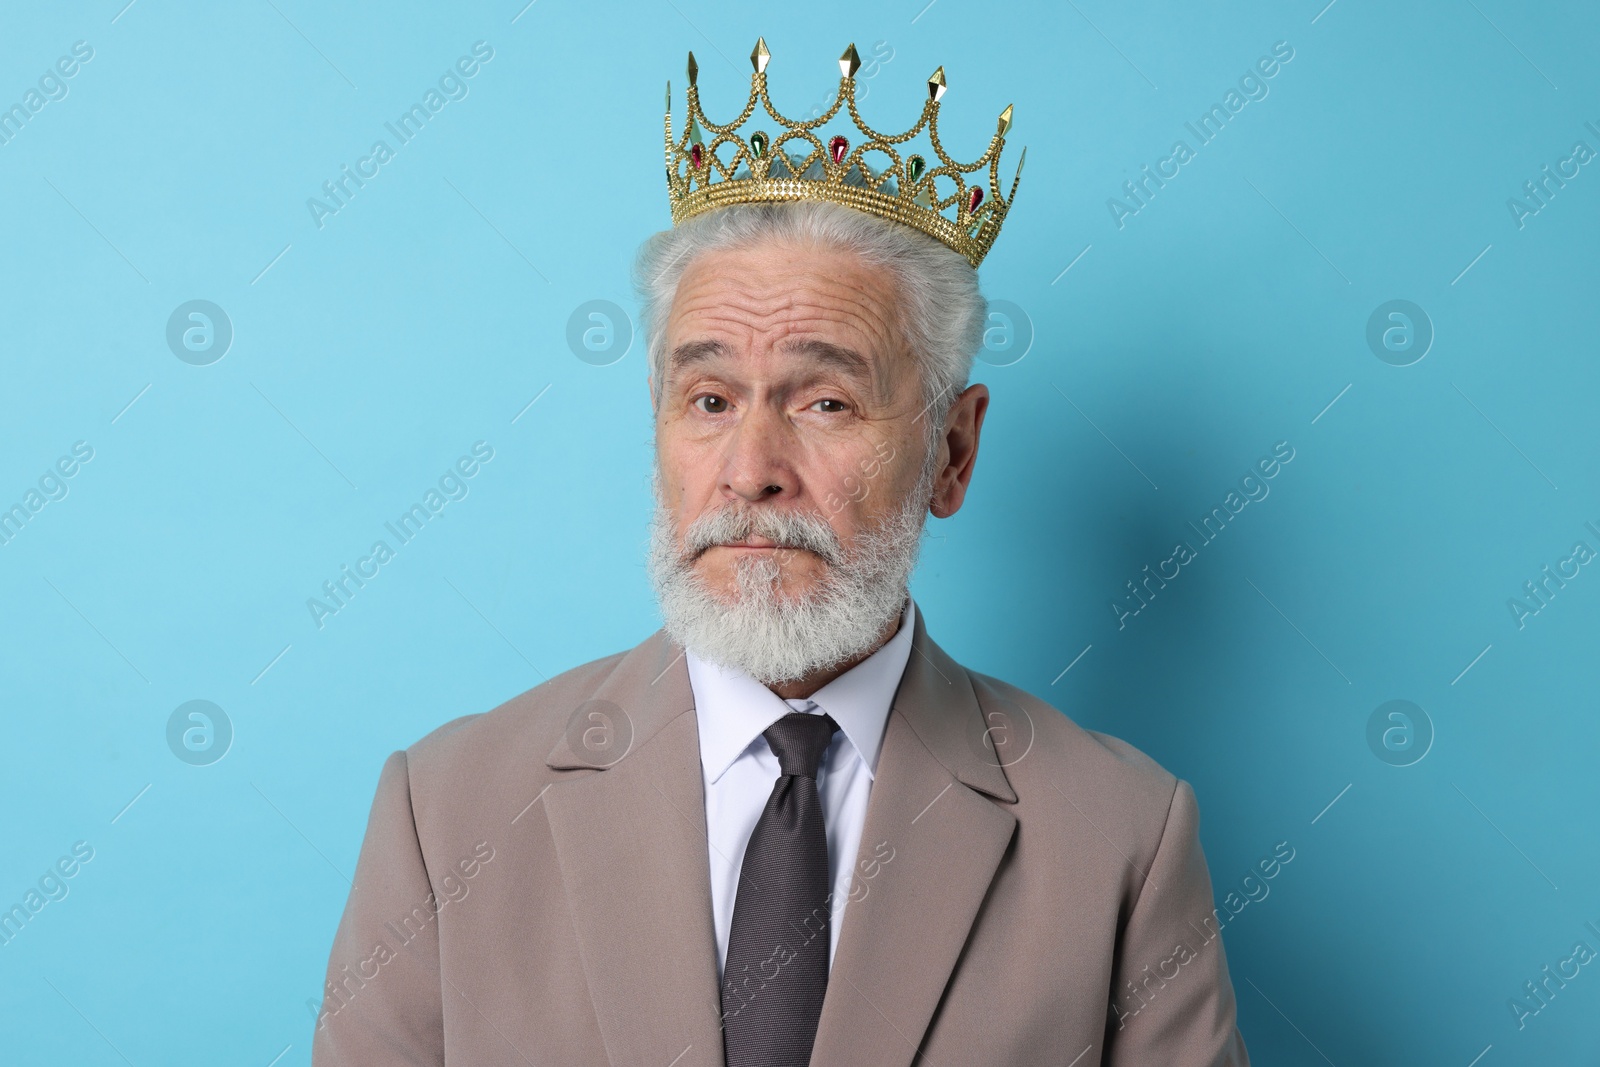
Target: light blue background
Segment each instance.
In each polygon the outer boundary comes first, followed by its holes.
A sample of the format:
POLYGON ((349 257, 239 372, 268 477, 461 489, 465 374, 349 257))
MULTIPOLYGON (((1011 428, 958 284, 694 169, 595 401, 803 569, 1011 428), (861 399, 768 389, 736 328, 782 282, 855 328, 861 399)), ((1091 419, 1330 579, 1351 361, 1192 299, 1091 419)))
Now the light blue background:
POLYGON ((1083 725, 1125 737, 1195 786, 1218 900, 1282 840, 1296 856, 1225 929, 1242 1030, 1258 1064, 1580 1064, 1600 1058, 1600 966, 1591 963, 1520 1030, 1506 1002, 1600 927, 1599 567, 1587 566, 1519 629, 1506 602, 1600 526, 1595 298, 1600 168, 1590 163, 1519 229, 1505 202, 1582 140, 1600 150, 1600 16, 1592 4, 1519 5, 1506 0, 1169 3, 808 2, 760 12, 733 2, 415 4, 343 10, 297 0, 215 5, 113 0, 79 8, 10 5, 0 37, 0 106, 16 102, 79 39, 95 53, 1 149, 0 506, 10 507, 80 439, 95 455, 0 553, 0 687, 6 740, 0 906, 10 905, 80 839, 96 854, 0 953, 0 1059, 81 1064, 306 1064, 324 967, 382 759, 453 716, 482 711, 570 666, 635 644, 658 624, 642 565, 651 441, 640 343, 607 367, 579 360, 565 342, 568 315, 589 299, 628 307, 631 250, 669 220, 661 173, 660 94, 694 48, 709 110, 742 103, 754 38, 767 35, 774 97, 793 114, 827 97, 843 45, 885 43, 863 110, 885 126, 911 121, 934 66, 946 65, 945 143, 976 157, 1006 102, 1018 105, 1008 153, 1030 148, 1018 202, 982 275, 987 292, 1024 310, 977 375, 995 394, 973 492, 957 518, 933 522, 914 589, 934 636, 962 662, 1043 695, 1083 725), (304 604, 480 439, 495 453, 456 500, 319 631, 304 604), (305 204, 480 39, 495 55, 413 141, 319 230, 305 204), (1282 40, 1295 57, 1121 229, 1106 202, 1282 40), (1110 604, 1281 440, 1296 458, 1122 630, 1110 604), (1366 346, 1367 317, 1391 298, 1424 307, 1437 336, 1420 363, 1391 367, 1366 346), (1423 707, 1437 735, 1421 763, 1391 767, 1367 747, 1367 718, 1391 698, 1423 707), (236 734, 220 763, 190 767, 167 748, 167 717, 192 698, 220 704, 236 734), (236 334, 219 363, 189 366, 166 347, 168 315, 193 298, 222 305, 236 334))

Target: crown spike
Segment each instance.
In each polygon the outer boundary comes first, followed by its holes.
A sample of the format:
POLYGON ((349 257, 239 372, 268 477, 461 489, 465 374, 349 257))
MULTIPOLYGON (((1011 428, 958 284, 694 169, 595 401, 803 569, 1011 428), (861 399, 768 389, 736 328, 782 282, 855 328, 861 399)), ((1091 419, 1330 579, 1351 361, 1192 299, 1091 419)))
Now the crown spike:
POLYGON ((943 67, 941 65, 928 80, 928 84, 930 97, 933 102, 938 102, 946 91, 947 83, 943 67))
POLYGON ((670 112, 671 108, 671 90, 670 79, 666 82, 665 105, 665 109, 670 112))
POLYGON ((769 63, 771 56, 763 37, 759 37, 756 45, 751 54, 750 58, 754 69, 757 74, 764 74, 769 63))
POLYGON ((999 137, 1005 137, 1013 125, 1013 105, 1008 104, 1007 108, 1000 114, 998 122, 999 127, 998 132, 999 137))
POLYGON ((840 56, 839 63, 842 75, 846 80, 853 80, 861 66, 861 62, 853 41, 840 56))
POLYGON ((688 52, 687 73, 689 85, 693 88, 697 83, 697 77, 699 68, 692 51, 688 52))
POLYGON ((1010 193, 1007 198, 1008 203, 1015 198, 1016 192, 1020 181, 1020 177, 1026 158, 1026 145, 1020 155, 1017 168, 1011 186, 1010 193))

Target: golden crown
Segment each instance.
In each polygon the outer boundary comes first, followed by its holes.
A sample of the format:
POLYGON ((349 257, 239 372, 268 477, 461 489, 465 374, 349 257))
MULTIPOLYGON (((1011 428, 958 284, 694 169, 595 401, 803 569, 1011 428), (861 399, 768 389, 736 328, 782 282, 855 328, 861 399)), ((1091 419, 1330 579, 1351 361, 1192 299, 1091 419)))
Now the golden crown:
POLYGON ((771 57, 762 37, 750 56, 754 69, 750 98, 738 118, 721 126, 708 120, 700 106, 697 83, 698 67, 691 51, 688 60, 688 125, 680 139, 673 138, 671 86, 667 86, 665 133, 667 182, 674 225, 714 208, 742 203, 809 200, 833 202, 914 227, 960 253, 976 268, 997 238, 1016 191, 1027 149, 1023 149, 1008 195, 1000 195, 999 158, 1013 120, 1011 105, 999 115, 997 131, 985 153, 971 164, 958 163, 947 154, 938 136, 939 103, 948 86, 942 66, 928 79, 929 97, 915 126, 894 136, 875 131, 860 118, 855 101, 855 76, 862 64, 853 43, 840 58, 841 81, 835 102, 823 115, 805 122, 782 117, 768 98, 766 73, 771 57), (863 140, 852 146, 848 137, 837 133, 825 143, 816 131, 834 118, 845 107, 863 140), (740 131, 759 105, 781 130, 775 137, 758 128, 743 137, 740 131), (898 148, 925 130, 935 159, 933 167, 921 153, 902 156, 898 148), (987 168, 988 186, 968 183, 966 176, 987 168))

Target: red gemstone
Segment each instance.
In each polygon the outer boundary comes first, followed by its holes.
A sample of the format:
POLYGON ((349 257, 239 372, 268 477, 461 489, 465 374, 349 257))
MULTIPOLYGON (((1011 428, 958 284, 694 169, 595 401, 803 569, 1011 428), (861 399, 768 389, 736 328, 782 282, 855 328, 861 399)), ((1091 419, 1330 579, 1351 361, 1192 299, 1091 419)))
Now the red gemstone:
POLYGON ((984 195, 984 190, 982 186, 974 186, 971 190, 969 196, 969 213, 974 212, 982 202, 984 195))
POLYGON ((849 144, 846 138, 842 136, 834 136, 829 143, 829 148, 831 156, 836 164, 842 164, 848 152, 849 144))
POLYGON ((693 169, 699 169, 703 161, 703 152, 701 144, 692 144, 690 151, 690 156, 693 169))

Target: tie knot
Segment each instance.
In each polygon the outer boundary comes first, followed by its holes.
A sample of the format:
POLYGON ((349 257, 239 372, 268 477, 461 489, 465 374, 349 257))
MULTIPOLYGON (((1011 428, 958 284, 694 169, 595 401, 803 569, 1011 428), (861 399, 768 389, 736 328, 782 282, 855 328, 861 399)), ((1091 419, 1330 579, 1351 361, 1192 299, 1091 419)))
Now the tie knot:
POLYGON ((822 755, 829 746, 838 727, 834 720, 826 714, 819 715, 802 712, 793 712, 772 724, 763 734, 777 758, 783 775, 815 778, 822 755))

